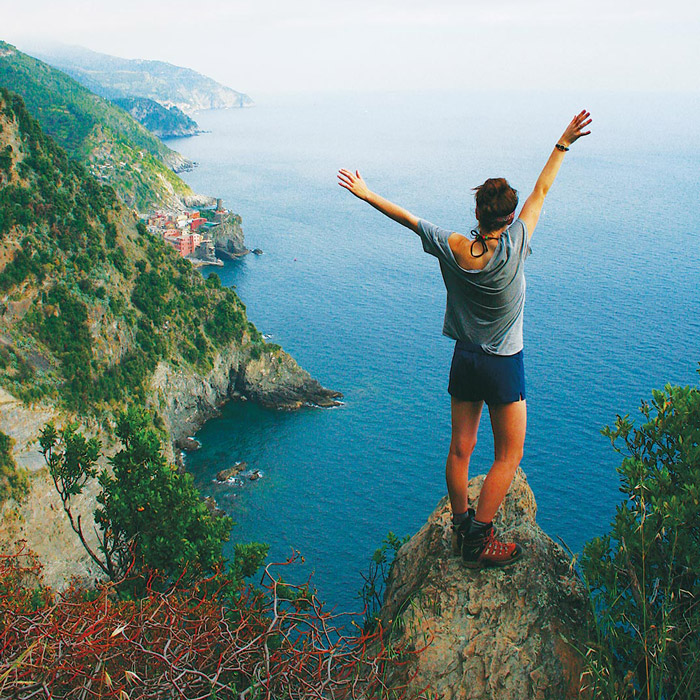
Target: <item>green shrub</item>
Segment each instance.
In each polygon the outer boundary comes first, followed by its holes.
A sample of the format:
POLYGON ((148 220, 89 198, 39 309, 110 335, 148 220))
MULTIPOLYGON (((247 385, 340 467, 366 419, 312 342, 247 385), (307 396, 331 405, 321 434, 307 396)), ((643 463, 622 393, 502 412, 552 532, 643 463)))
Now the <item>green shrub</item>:
POLYGON ((401 538, 389 531, 381 544, 371 557, 367 573, 360 572, 364 582, 358 594, 365 607, 364 632, 370 632, 374 630, 379 620, 378 614, 383 602, 383 598, 391 567, 399 549, 411 538, 408 534, 401 538))
POLYGON ((25 497, 29 489, 29 473, 24 469, 18 468, 12 455, 12 447, 15 441, 0 430, 0 504, 9 498, 13 498, 19 501, 25 497))
POLYGON ((87 305, 79 299, 64 285, 55 285, 45 296, 44 313, 40 316, 37 331, 38 337, 54 352, 61 362, 63 375, 66 379, 64 386, 64 399, 69 407, 80 409, 84 407, 92 392, 92 376, 91 367, 93 342, 88 325, 87 305))
POLYGON ((589 681, 594 698, 636 698, 667 700, 697 697, 700 672, 700 517, 700 392, 696 388, 667 385, 663 391, 654 391, 651 402, 642 402, 643 424, 636 428, 627 416, 617 418, 614 426, 602 430, 623 458, 618 470, 625 499, 617 508, 610 533, 586 543, 580 565, 591 596, 594 624, 586 656, 589 681))
POLYGON ((4 172, 9 175, 12 166, 13 160, 13 150, 12 146, 8 144, 4 149, 0 150, 0 170, 4 172))
MULTIPOLYGON (((141 409, 131 408, 119 415, 116 432, 123 448, 110 459, 112 470, 97 471, 97 461, 100 455, 100 444, 94 439, 85 439, 73 425, 58 432, 52 424, 47 425, 41 436, 41 446, 51 473, 73 527, 93 559, 113 581, 119 581, 129 573, 131 590, 138 591, 149 571, 157 571, 166 582, 196 580, 215 571, 222 562, 222 548, 233 524, 230 518, 211 511, 194 486, 192 476, 169 463, 163 453, 160 431, 154 428, 149 415, 141 409), (97 496, 95 519, 99 529, 99 552, 87 546, 80 523, 71 513, 71 498, 81 493, 86 483, 96 475, 101 489, 97 496)), ((255 558, 259 565, 264 554, 246 551, 241 563, 242 571, 249 572, 255 558)))
POLYGON ((23 247, 16 250, 13 259, 7 263, 0 277, 0 291, 6 291, 19 284, 32 275, 41 275, 41 265, 37 256, 33 254, 33 251, 27 245, 27 249, 23 247))

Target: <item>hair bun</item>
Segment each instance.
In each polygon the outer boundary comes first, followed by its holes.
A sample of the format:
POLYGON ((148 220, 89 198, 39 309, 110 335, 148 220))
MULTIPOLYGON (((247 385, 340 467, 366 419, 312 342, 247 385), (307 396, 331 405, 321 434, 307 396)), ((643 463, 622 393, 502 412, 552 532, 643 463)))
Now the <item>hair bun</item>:
POLYGON ((518 202, 518 194, 509 184, 505 178, 488 178, 481 186, 474 188, 477 208, 477 217, 481 229, 487 232, 500 228, 505 220, 514 212, 518 202))

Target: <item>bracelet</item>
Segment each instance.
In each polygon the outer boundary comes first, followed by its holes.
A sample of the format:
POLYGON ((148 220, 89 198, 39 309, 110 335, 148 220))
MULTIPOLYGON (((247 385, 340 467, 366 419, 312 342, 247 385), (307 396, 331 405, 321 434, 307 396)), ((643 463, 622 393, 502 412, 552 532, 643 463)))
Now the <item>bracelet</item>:
POLYGON ((566 152, 570 150, 569 147, 567 147, 559 143, 557 143, 555 147, 555 148, 559 150, 559 151, 566 152))

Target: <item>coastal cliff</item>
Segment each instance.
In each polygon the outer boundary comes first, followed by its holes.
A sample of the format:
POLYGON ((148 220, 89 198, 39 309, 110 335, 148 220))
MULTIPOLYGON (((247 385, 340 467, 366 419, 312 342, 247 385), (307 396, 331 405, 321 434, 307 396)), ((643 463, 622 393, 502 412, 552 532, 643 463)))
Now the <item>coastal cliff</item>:
MULTIPOLYGON (((581 659, 575 649, 580 631, 584 629, 589 604, 584 589, 563 549, 544 533, 535 522, 536 503, 523 471, 519 469, 495 521, 497 531, 521 543, 525 553, 520 561, 507 568, 474 570, 463 567, 459 558, 451 555, 451 513, 447 497, 443 498, 420 531, 400 549, 392 566, 381 613, 382 624, 394 641, 423 651, 402 668, 402 681, 411 678, 410 687, 416 691, 428 687, 442 700, 561 700, 580 697, 581 659)), ((469 481, 470 501, 476 502, 484 477, 479 475, 469 481)))
MULTIPOLYGON (((228 400, 244 397, 273 409, 294 410, 306 405, 321 406, 338 405, 341 394, 325 388, 283 351, 273 348, 252 359, 249 350, 233 344, 216 355, 213 369, 205 375, 161 361, 152 377, 150 397, 147 405, 162 417, 172 443, 192 434, 228 400)), ((81 417, 48 403, 29 406, 0 387, 0 429, 14 440, 12 453, 17 466, 28 471, 31 476, 29 493, 19 503, 12 498, 0 505, 0 548, 11 550, 16 542, 23 539, 42 561, 44 581, 60 590, 72 576, 88 581, 100 573, 91 561, 71 528, 39 450, 38 440, 41 430, 48 421, 55 421, 59 426, 71 421, 81 421, 81 417)), ((81 516, 85 532, 92 533, 97 484, 92 481, 74 503, 74 513, 81 516)), ((112 438, 96 422, 83 419, 81 429, 101 439, 106 453, 110 455, 112 438)))
POLYGON ((214 243, 217 257, 225 259, 233 259, 249 252, 245 244, 243 231, 241 225, 241 217, 231 212, 226 212, 222 217, 220 225, 212 229, 212 239, 214 243))
POLYGON ((0 41, 0 85, 22 96, 27 110, 40 124, 43 131, 54 139, 70 157, 83 164, 94 177, 113 188, 123 202, 141 212, 157 208, 182 209, 182 198, 193 194, 191 188, 174 173, 193 168, 192 163, 166 146, 163 142, 123 110, 110 102, 97 96, 64 73, 18 50, 8 43, 0 41))
MULTIPOLYGON (((42 132, 19 96, 0 87, 0 429, 12 463, 30 473, 28 497, 1 501, 0 541, 10 548, 24 538, 45 564, 47 582, 60 588, 71 575, 91 576, 83 550, 70 528, 38 448, 39 432, 50 419, 61 425, 74 421, 84 433, 99 438, 106 456, 114 450, 114 416, 133 404, 148 406, 173 440, 192 432, 228 398, 241 395, 274 408, 292 409, 306 404, 334 405, 340 394, 325 389, 277 346, 268 344, 246 315, 245 306, 232 288, 224 288, 216 274, 205 279, 161 237, 149 233, 144 224, 119 201, 113 189, 100 183, 42 132)), ((93 490, 89 487, 74 508, 87 532, 92 532, 93 490)))
POLYGON ((152 133, 161 139, 190 136, 202 133, 196 122, 176 107, 166 108, 154 100, 142 97, 113 98, 112 102, 123 109, 152 133))
POLYGON ((249 348, 232 345, 215 356, 212 370, 205 375, 184 371, 165 362, 160 362, 152 377, 150 406, 159 412, 173 441, 177 441, 195 431, 209 418, 214 415, 222 404, 231 399, 249 399, 269 408, 280 410, 295 410, 305 405, 325 407, 338 405, 341 394, 323 387, 289 355, 275 346, 269 346, 255 358, 249 348))

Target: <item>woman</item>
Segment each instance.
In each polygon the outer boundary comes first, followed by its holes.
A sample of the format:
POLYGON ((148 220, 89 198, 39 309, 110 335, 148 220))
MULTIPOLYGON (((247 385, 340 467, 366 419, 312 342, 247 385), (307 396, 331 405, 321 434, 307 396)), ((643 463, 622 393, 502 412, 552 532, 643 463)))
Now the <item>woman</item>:
POLYGON ((522 457, 526 427, 526 412, 522 328, 525 293, 524 262, 530 252, 529 240, 535 230, 545 198, 572 143, 591 132, 583 130, 591 123, 590 113, 584 110, 574 117, 555 146, 530 195, 515 220, 518 195, 503 178, 490 179, 475 189, 478 226, 471 239, 460 234, 447 231, 418 218, 406 210, 371 191, 357 171, 340 170, 338 176, 340 185, 387 216, 417 233, 421 238, 424 250, 438 258, 447 292, 447 302, 443 333, 456 341, 448 389, 451 396, 452 436, 446 467, 446 480, 453 515, 454 547, 467 567, 505 566, 517 560, 522 554, 521 546, 514 542, 503 542, 496 538, 492 521, 509 487, 522 457), (478 427, 484 402, 488 405, 494 440, 495 456, 480 493, 476 510, 468 507, 468 465, 476 443, 478 427))

